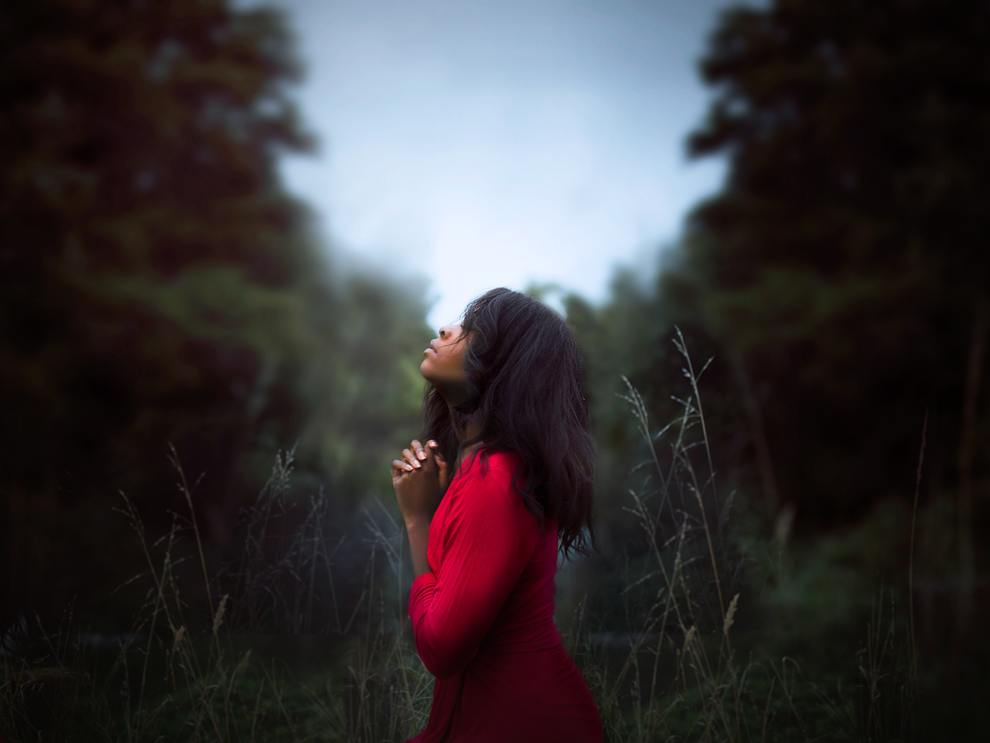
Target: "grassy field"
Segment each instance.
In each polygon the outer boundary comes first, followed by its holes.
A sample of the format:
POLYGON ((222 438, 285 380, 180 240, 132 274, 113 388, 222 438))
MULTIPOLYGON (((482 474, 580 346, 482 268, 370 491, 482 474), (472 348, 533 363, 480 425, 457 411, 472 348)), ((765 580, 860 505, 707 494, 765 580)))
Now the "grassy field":
MULTIPOLYGON (((716 488, 695 370, 684 356, 691 387, 682 416, 655 433, 637 391, 629 384, 625 400, 650 452, 657 488, 629 492, 624 511, 640 540, 614 559, 625 570, 612 578, 613 593, 587 589, 560 596, 557 621, 599 704, 609 741, 977 741, 975 714, 990 695, 985 672, 990 656, 977 631, 961 632, 954 622, 951 546, 945 542, 951 516, 940 503, 884 501, 857 527, 801 542, 791 540, 786 512, 766 530, 742 494, 716 488)), ((189 514, 164 537, 149 544, 138 511, 124 493, 120 511, 141 543, 146 563, 123 590, 145 589, 145 601, 128 634, 106 638, 75 621, 70 606, 59 625, 48 627, 32 616, 7 632, 0 661, 0 739, 10 741, 399 741, 421 729, 429 710, 433 680, 416 655, 406 612, 408 569, 401 525, 383 509, 367 517, 367 581, 357 601, 338 603, 334 556, 341 543, 326 532, 324 493, 301 502, 304 513, 291 532, 274 538, 270 528, 290 502, 292 458, 278 459, 270 481, 246 515, 240 559, 212 573, 192 509, 192 489, 186 489, 189 514)), ((977 594, 977 611, 985 610, 985 589, 977 594)))

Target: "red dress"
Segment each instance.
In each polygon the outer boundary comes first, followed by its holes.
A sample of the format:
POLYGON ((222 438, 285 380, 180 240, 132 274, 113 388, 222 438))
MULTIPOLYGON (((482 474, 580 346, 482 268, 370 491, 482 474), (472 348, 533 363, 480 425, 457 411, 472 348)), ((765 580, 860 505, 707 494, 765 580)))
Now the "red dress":
POLYGON ((424 729, 405 743, 483 743, 487 741, 600 743, 605 735, 597 705, 578 667, 567 652, 554 620, 555 584, 558 548, 556 524, 552 519, 542 535, 537 520, 511 488, 512 471, 522 463, 514 452, 492 451, 483 466, 480 451, 468 456, 449 486, 431 520, 426 557, 430 570, 416 577, 411 585, 408 609, 417 651, 426 668, 436 677, 429 719, 424 729))

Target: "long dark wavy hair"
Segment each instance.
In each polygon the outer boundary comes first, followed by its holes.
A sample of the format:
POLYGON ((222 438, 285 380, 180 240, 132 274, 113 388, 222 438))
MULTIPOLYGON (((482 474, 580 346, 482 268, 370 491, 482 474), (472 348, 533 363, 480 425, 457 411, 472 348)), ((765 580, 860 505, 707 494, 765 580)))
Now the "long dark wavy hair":
POLYGON ((483 472, 491 451, 510 451, 520 456, 523 465, 513 478, 513 486, 544 530, 547 519, 557 518, 558 546, 567 560, 572 549, 587 554, 585 528, 597 552, 592 517, 595 446, 589 428, 589 406, 585 391, 585 363, 573 332, 560 314, 530 296, 499 286, 473 299, 463 311, 460 322, 465 339, 471 332, 469 347, 465 350, 466 396, 452 407, 433 384, 428 382, 424 399, 423 440, 436 439, 441 453, 451 467, 448 482, 457 474, 452 469, 462 449, 479 440, 484 444, 471 456, 480 455, 483 472), (470 416, 479 418, 479 435, 460 441, 456 432, 463 432, 470 416))

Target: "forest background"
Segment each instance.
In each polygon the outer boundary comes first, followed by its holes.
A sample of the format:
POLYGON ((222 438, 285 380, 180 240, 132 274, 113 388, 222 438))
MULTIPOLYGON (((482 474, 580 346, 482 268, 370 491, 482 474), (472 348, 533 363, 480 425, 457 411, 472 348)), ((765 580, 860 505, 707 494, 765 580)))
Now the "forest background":
MULTIPOLYGON (((63 1, 6 4, 0 12, 0 150, 0 369, 4 416, 0 444, 0 627, 32 633, 70 621, 81 638, 126 635, 148 600, 149 544, 156 561, 179 526, 190 558, 174 567, 187 606, 201 606, 208 634, 230 579, 224 628, 273 636, 326 638, 319 654, 331 666, 382 610, 367 594, 368 580, 386 580, 401 543, 389 477, 389 461, 418 433, 424 384, 417 367, 429 338, 425 285, 338 262, 310 207, 287 190, 276 167, 282 154, 311 152, 317 140, 291 97, 303 69, 281 13, 266 8, 238 9, 225 2, 97 3, 63 1), (283 540, 312 527, 328 558, 320 573, 285 570, 287 552, 252 541, 250 509, 289 474, 278 527, 283 540), (237 563, 253 544, 254 584, 233 568, 204 583, 199 574, 237 563), (384 553, 367 536, 370 526, 394 547, 384 553), (305 516, 320 493, 319 526, 305 516), (135 512, 147 541, 135 537, 135 512)), ((630 493, 658 488, 651 467, 665 427, 703 399, 704 441, 713 477, 694 484, 716 508, 720 552, 736 589, 721 596, 720 617, 738 591, 737 630, 775 657, 803 653, 809 670, 837 663, 861 680, 859 655, 887 587, 933 698, 917 724, 964 739, 987 692, 988 527, 990 523, 989 254, 986 173, 990 171, 990 67, 985 63, 990 10, 979 2, 840 2, 776 2, 766 9, 737 9, 720 16, 697 70, 713 91, 707 118, 684 142, 693 157, 726 155, 730 170, 721 190, 694 207, 676 244, 657 251, 653 264, 617 268, 602 304, 538 282, 521 289, 560 302, 586 353, 597 461, 597 535, 605 552, 560 569, 560 623, 567 626, 578 603, 598 642, 635 632, 645 614, 628 589, 649 578, 649 545, 677 535, 676 512, 654 522, 650 542, 630 514, 630 493), (623 397, 645 415, 646 440, 623 397)), ((381 594, 400 625, 405 607, 402 589, 381 594)))

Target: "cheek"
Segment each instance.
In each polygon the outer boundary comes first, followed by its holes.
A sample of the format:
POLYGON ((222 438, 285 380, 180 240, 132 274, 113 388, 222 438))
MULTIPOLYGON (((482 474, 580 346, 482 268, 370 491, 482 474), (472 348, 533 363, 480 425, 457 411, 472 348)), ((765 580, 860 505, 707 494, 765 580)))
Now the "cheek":
POLYGON ((463 376, 463 355, 456 353, 447 352, 440 354, 433 359, 435 366, 443 371, 446 376, 450 378, 457 378, 463 376))

